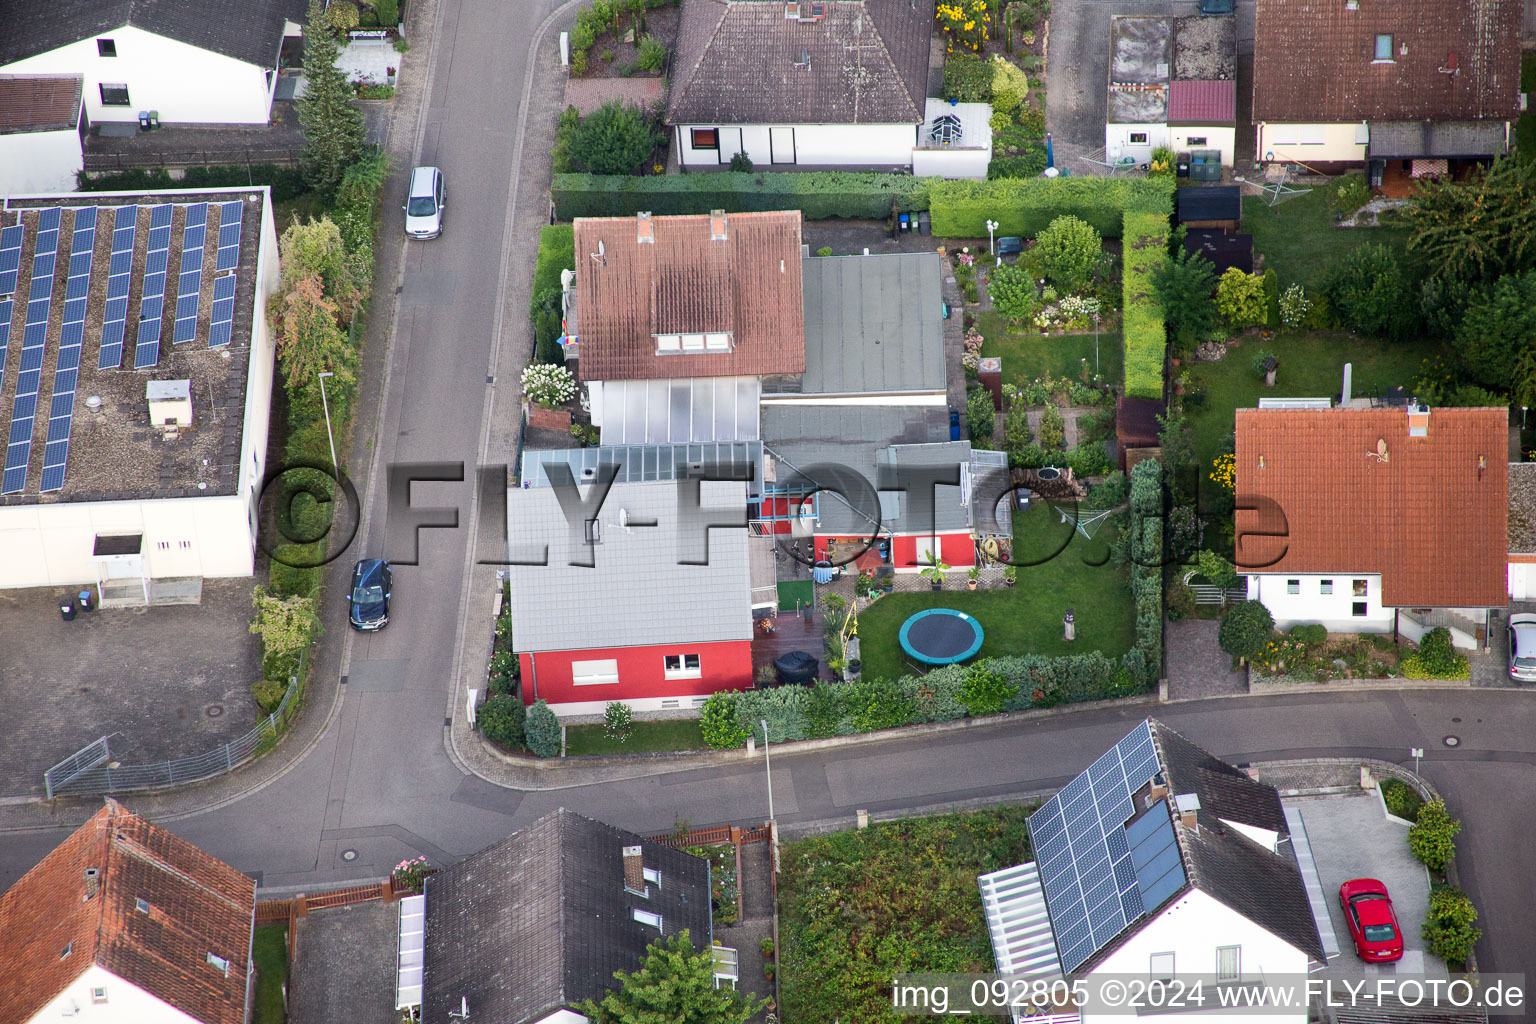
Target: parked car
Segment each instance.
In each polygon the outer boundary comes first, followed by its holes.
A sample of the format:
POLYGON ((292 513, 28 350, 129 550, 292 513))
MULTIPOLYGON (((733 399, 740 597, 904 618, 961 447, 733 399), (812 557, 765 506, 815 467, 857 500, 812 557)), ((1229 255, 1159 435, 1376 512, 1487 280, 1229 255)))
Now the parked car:
POLYGON ((1512 614, 1508 621, 1508 634, 1509 642, 1508 667, 1510 678, 1524 682, 1536 682, 1536 614, 1512 614))
POLYGON ((416 167, 412 173, 405 207, 405 233, 410 237, 418 239, 429 239, 438 237, 442 233, 446 193, 442 172, 437 167, 416 167))
POLYGON ((1402 958, 1404 950, 1403 938, 1391 899, 1384 884, 1377 879, 1361 878, 1344 882, 1340 889, 1340 901, 1357 954, 1363 961, 1375 963, 1395 961, 1402 958))
POLYGON ((388 622, 388 607, 391 594, 391 570, 389 564, 380 558, 358 560, 354 568, 349 596, 349 622, 353 629, 366 632, 381 630, 388 622))

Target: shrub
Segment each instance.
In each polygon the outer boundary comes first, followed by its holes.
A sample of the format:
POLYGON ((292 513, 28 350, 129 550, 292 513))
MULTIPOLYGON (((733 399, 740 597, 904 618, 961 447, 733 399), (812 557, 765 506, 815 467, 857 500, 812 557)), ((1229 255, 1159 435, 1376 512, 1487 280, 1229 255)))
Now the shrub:
POLYGON ((375 8, 379 24, 387 27, 399 25, 399 0, 376 0, 375 8))
POLYGON ((995 408, 992 396, 985 388, 977 387, 968 393, 966 405, 968 430, 973 443, 991 442, 995 427, 995 408))
POLYGON ((1012 129, 1015 125, 1014 117, 1009 113, 1005 113, 995 108, 989 120, 989 126, 994 136, 1007 130, 1012 129))
POLYGON ((1160 176, 1171 177, 1175 176, 1175 165, 1176 155, 1170 147, 1162 146, 1153 150, 1148 166, 1149 176, 1160 176))
MULTIPOLYGON (((589 216, 631 216, 640 211, 650 211, 657 215, 706 214, 715 209, 737 212, 800 209, 807 220, 840 217, 883 220, 889 217, 894 203, 899 213, 929 209, 928 189, 937 179, 871 172, 828 172, 725 172, 706 174, 644 176, 580 174, 555 174, 551 189, 558 218, 566 221, 589 216)), ((986 234, 984 223, 973 237, 986 234)))
POLYGON ((1225 589, 1235 587, 1238 581, 1238 574, 1235 566, 1224 557, 1214 551, 1202 550, 1197 554, 1197 569, 1211 584, 1225 589))
POLYGON ((1019 130, 1026 138, 1035 139, 1043 138, 1045 134, 1045 115, 1042 109, 1026 105, 1020 108, 1015 115, 1019 130))
POLYGON ((1346 216, 1351 216, 1370 201, 1371 197, 1370 189, 1363 175, 1353 174, 1344 176, 1336 180, 1330 196, 1330 205, 1337 212, 1346 216))
POLYGON ((667 48, 654 35, 645 35, 640 42, 636 64, 640 69, 648 71, 660 71, 664 65, 667 55, 667 48))
POLYGON ((524 396, 530 401, 544 408, 553 408, 574 400, 576 393, 576 385, 571 371, 564 366, 544 363, 532 363, 525 367, 521 376, 521 385, 524 396))
POLYGON ((1411 334, 1416 325, 1417 307, 1409 281, 1396 252, 1380 243, 1367 243, 1349 252, 1334 267, 1325 284, 1325 293, 1335 315, 1343 326, 1358 333, 1396 340, 1411 334))
POLYGON ((1046 155, 1044 146, 1029 142, 1023 155, 995 157, 987 164, 987 179, 1023 178, 1027 179, 1039 176, 1046 168, 1046 155))
POLYGON ((1261 276, 1266 310, 1265 317, 1265 325, 1272 330, 1276 330, 1281 326, 1279 310, 1279 294, 1278 278, 1273 269, 1266 269, 1261 276))
POLYGON ((1238 330, 1265 323, 1267 319, 1267 304, 1264 288, 1264 280, 1261 275, 1247 274, 1235 267, 1230 267, 1221 276, 1217 284, 1216 305, 1217 311, 1231 329, 1238 330))
POLYGON ((1065 444, 1064 421, 1059 410, 1053 405, 1047 405, 1043 410, 1038 430, 1039 445, 1048 449, 1063 449, 1065 444))
POLYGON ((633 725, 633 711, 627 703, 617 701, 606 704, 604 712, 604 732, 606 737, 623 743, 631 733, 633 725))
POLYGON ((476 723, 484 737, 489 741, 507 750, 521 749, 524 744, 524 732, 527 710, 521 698, 504 694, 492 695, 476 712, 476 723))
POLYGON ((1278 366, 1278 360, 1273 350, 1265 348, 1256 351, 1250 360, 1250 369, 1254 377, 1261 379, 1265 378, 1272 368, 1278 366))
POLYGON ((287 680, 265 679, 252 685, 251 689, 252 695, 263 713, 270 715, 276 711, 287 689, 288 684, 287 680))
POLYGON ((1430 672, 1438 675, 1453 671, 1457 668, 1458 655, 1453 645, 1449 630, 1444 627, 1436 627, 1423 636, 1419 645, 1418 656, 1425 669, 1430 672))
POLYGON ((956 100, 963 102, 990 103, 993 99, 994 68, 990 63, 973 54, 961 52, 949 54, 946 59, 943 72, 942 97, 947 100, 956 100))
POLYGON ((1028 92, 1028 79, 1023 70, 1000 55, 994 55, 990 63, 992 71, 991 88, 993 110, 1005 113, 1012 113, 1021 105, 1028 92))
POLYGON ((1459 889, 1446 886, 1432 888, 1429 900, 1429 908, 1421 933, 1431 953, 1452 964, 1463 965, 1471 955, 1483 931, 1475 926, 1478 914, 1470 899, 1459 889))
POLYGON ((958 696, 960 702, 972 717, 996 713, 1001 710, 1019 689, 1017 685, 1010 683, 1005 676, 985 664, 978 664, 967 669, 958 696))
POLYGON ((298 671, 302 653, 323 630, 315 612, 316 602, 313 597, 305 596, 278 597, 259 584, 253 590, 252 603, 256 610, 255 617, 249 627, 249 632, 260 636, 263 644, 263 678, 285 681, 298 671))
POLYGON ((985 223, 989 218, 998 221, 997 235, 1036 236, 1056 217, 1069 214, 1086 221, 1104 237, 1122 237, 1127 213, 1160 214, 1165 229, 1175 186, 1172 180, 1072 176, 1054 178, 975 180, 907 179, 927 182, 926 194, 932 217, 932 234, 939 237, 984 237, 987 233, 985 223))
POLYGON ((1099 442, 1083 443, 1068 452, 1064 460, 1066 465, 1071 468, 1076 476, 1080 478, 1103 475, 1111 469, 1111 463, 1103 444, 1099 442))
POLYGON ((747 731, 739 725, 736 710, 736 694, 728 691, 720 691, 710 695, 701 708, 701 729, 704 742, 713 749, 729 749, 743 746, 747 737, 747 731))
POLYGON ((1319 624, 1308 624, 1293 627, 1288 631, 1288 635, 1300 642, 1310 647, 1320 646, 1327 641, 1327 628, 1319 624))
POLYGON ((1213 265, 1202 256, 1181 252, 1177 257, 1164 263, 1152 276, 1152 285, 1163 312, 1176 351, 1187 353, 1193 350, 1201 338, 1208 334, 1217 324, 1217 309, 1210 295, 1217 283, 1213 265))
POLYGON ((753 168, 753 161, 742 151, 732 155, 729 164, 729 169, 733 172, 751 172, 753 168))
POLYGON ((1286 328, 1295 329, 1301 327, 1307 320, 1313 305, 1306 296, 1303 286, 1299 284, 1293 284, 1284 291, 1279 300, 1280 321, 1286 328))
POLYGON ((581 118, 571 137, 571 150, 590 173, 605 175, 631 174, 645 165, 654 149, 666 140, 645 112, 635 106, 612 101, 581 118))
POLYGON ((1039 262, 1047 278, 1064 291, 1076 293, 1084 289, 1102 251, 1101 235, 1089 224, 1076 216, 1067 215, 1055 219, 1038 236, 1031 252, 1039 262))
POLYGON ((1424 804, 1424 800, 1416 790, 1399 780, 1389 779, 1381 783, 1381 794, 1388 812, 1399 818, 1412 822, 1416 821, 1419 811, 1424 804))
POLYGON ((1407 837, 1409 846, 1413 856, 1433 871, 1442 872, 1455 853, 1454 839, 1461 829, 1461 823, 1450 816, 1443 800, 1436 799, 1423 804, 1407 837))
POLYGON ((1236 657, 1250 658, 1262 651, 1274 632, 1274 623, 1271 613, 1260 601, 1246 600, 1235 605, 1221 618, 1218 633, 1218 644, 1223 651, 1236 657))
POLYGON ((529 750, 536 755, 542 757, 554 757, 560 753, 561 743, 561 728, 557 716, 544 700, 540 699, 528 709, 524 725, 525 741, 529 750))
POLYGON ((819 257, 829 257, 833 255, 833 251, 831 247, 827 246, 823 246, 817 250, 815 255, 819 257))
POLYGON ((1012 322, 1021 324, 1029 321, 1040 307, 1038 287, 1028 267, 1018 263, 993 267, 988 280, 988 294, 994 308, 1012 322))

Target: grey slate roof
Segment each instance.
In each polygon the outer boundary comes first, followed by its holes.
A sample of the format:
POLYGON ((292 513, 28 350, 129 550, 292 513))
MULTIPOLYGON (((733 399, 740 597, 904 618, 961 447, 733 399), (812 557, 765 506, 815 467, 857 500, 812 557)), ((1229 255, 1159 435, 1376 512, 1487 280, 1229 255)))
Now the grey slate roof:
POLYGON ((803 262, 806 363, 801 392, 808 394, 838 394, 943 391, 946 387, 941 288, 942 260, 936 252, 807 258, 803 262))
POLYGON ((785 17, 785 4, 772 0, 683 0, 666 121, 670 124, 812 124, 922 123, 935 0, 830 0, 824 18, 813 21, 785 17), (809 66, 795 66, 808 54, 809 66))
MULTIPOLYGON (((970 442, 949 442, 946 408, 935 406, 848 406, 789 401, 763 405, 765 447, 781 459, 776 482, 779 487, 831 485, 831 478, 813 471, 814 466, 832 464, 860 474, 872 488, 894 488, 896 465, 956 465, 970 460, 970 442)), ((889 532, 914 532, 928 527, 910 519, 910 504, 905 495, 876 496, 880 508, 856 509, 833 495, 824 492, 819 498, 820 532, 867 536, 875 531, 877 518, 889 532)), ((938 530, 965 529, 969 523, 957 489, 940 486, 936 493, 935 517, 938 530)))
POLYGON ((712 934, 708 861, 561 808, 426 881, 423 1024, 449 1024, 466 998, 474 1021, 523 1024, 571 1003, 600 996, 611 984, 614 970, 635 970, 649 943, 687 929, 696 948, 708 947, 712 934), (648 897, 625 890, 622 849, 633 844, 643 846, 643 866, 661 871, 661 883, 647 885, 648 897), (662 932, 632 919, 635 907, 662 915, 662 932))
POLYGON ((750 581, 746 529, 732 528, 707 530, 707 565, 679 565, 683 558, 704 559, 705 523, 746 522, 745 484, 730 481, 700 483, 701 511, 681 511, 678 483, 614 483, 598 513, 601 541, 592 547, 593 568, 569 565, 572 559, 585 559, 589 551, 579 541, 572 550, 569 527, 554 488, 512 489, 508 495, 509 554, 512 559, 537 560, 546 546, 549 565, 511 565, 512 623, 515 651, 530 652, 686 642, 715 642, 751 639, 750 581), (620 527, 621 510, 634 522, 652 520, 658 525, 620 527))
POLYGON ((101 36, 128 25, 265 68, 275 66, 286 19, 301 23, 307 19, 305 0, 143 0, 0 0, 0 67, 81 40, 101 36))

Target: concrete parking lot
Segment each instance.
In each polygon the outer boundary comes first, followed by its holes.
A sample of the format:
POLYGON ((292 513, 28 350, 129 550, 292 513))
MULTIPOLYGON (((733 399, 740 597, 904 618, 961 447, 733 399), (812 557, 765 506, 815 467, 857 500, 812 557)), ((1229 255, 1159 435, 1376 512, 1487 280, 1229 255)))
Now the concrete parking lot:
POLYGON ((400 1014, 394 1010, 399 903, 373 902, 311 912, 297 921, 295 962, 290 969, 289 992, 289 1021, 293 1024, 333 1024, 342 1020, 354 1024, 399 1024, 400 1014))
POLYGON ((1378 796, 1374 793, 1339 797, 1287 798, 1284 803, 1300 810, 1317 867, 1340 952, 1325 973, 1336 978, 1404 974, 1427 974, 1434 977, 1448 977, 1445 963, 1427 952, 1420 934, 1427 910, 1429 879, 1426 869, 1411 855, 1406 840, 1408 825, 1387 817, 1378 796), (1358 959, 1337 896, 1342 882, 1361 877, 1377 878, 1387 885, 1405 940, 1405 955, 1397 963, 1367 964, 1358 959))
POLYGON ((66 588, 0 591, 0 706, 5 707, 8 742, 0 746, 0 796, 42 795, 44 771, 92 741, 107 735, 112 760, 130 766, 203 753, 246 732, 260 714, 249 687, 261 677, 261 640, 250 633, 252 579, 205 581, 200 605, 129 610, 109 609, 78 614, 73 622, 62 621, 57 603, 66 588))

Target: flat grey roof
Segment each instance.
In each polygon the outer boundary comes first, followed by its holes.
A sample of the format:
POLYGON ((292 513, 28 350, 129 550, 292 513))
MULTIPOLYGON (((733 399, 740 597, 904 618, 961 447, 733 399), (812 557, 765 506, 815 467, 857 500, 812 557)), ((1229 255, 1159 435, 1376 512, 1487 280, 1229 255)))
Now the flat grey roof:
POLYGON ((701 482, 699 512, 682 509, 677 483, 614 483, 597 514, 601 541, 592 546, 592 568, 568 563, 588 557, 578 531, 575 544, 554 487, 512 488, 508 494, 508 546, 511 560, 535 561, 545 548, 548 565, 511 565, 512 625, 515 651, 528 652, 652 645, 666 643, 748 640, 752 637, 747 529, 705 529, 707 524, 729 522, 734 515, 746 522, 745 486, 738 482, 701 482), (707 564, 679 564, 686 557, 707 564), (649 520, 654 526, 635 525, 649 520))
POLYGON ((611 446, 578 449, 524 450, 519 480, 524 488, 551 486, 546 467, 562 463, 570 467, 575 482, 585 483, 596 479, 602 467, 613 465, 618 467, 615 483, 662 482, 683 479, 702 479, 707 467, 714 467, 711 475, 747 481, 749 495, 757 494, 762 478, 762 444, 758 441, 745 442, 611 446))
POLYGON ((1106 121, 1110 123, 1157 123, 1166 120, 1168 82, 1170 78, 1173 54, 1171 20, 1161 16, 1117 16, 1111 19, 1110 63, 1106 112, 1106 121))
POLYGON ((941 288, 942 260, 936 252, 804 258, 803 269, 806 362, 802 394, 849 394, 942 391, 946 386, 941 288))

